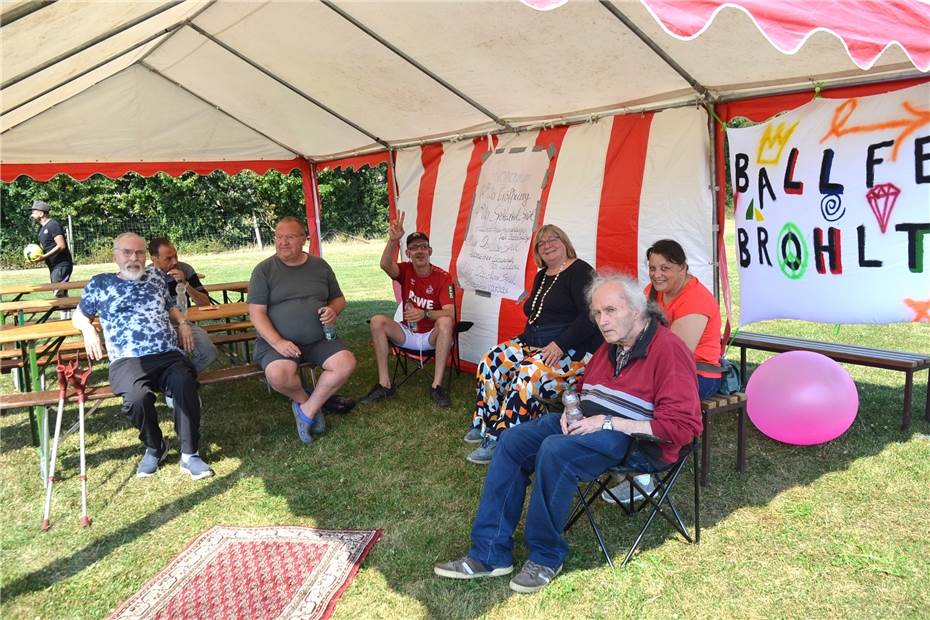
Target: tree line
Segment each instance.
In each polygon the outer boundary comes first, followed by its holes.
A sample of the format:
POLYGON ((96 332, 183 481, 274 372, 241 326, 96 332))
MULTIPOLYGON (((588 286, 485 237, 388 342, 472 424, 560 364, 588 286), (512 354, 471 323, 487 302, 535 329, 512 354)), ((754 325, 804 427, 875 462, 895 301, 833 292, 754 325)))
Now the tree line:
MULTIPOLYGON (((46 182, 37 182, 25 177, 0 185, 0 267, 7 269, 28 266, 21 252, 25 244, 37 242, 36 226, 29 217, 32 200, 45 200, 52 207, 51 216, 67 227, 68 215, 72 219, 77 262, 109 261, 112 238, 120 232, 133 231, 146 236, 165 236, 173 240, 183 252, 222 251, 256 243, 256 227, 266 243, 270 243, 275 222, 285 216, 306 217, 301 175, 296 171, 286 175, 272 170, 262 176, 247 170, 233 176, 219 171, 207 175, 188 173, 175 177, 162 173, 147 178, 133 173, 113 179, 98 174, 80 182, 66 175, 59 175, 46 182)), ((326 238, 342 235, 369 238, 385 235, 388 223, 386 173, 383 165, 358 171, 323 170, 318 177, 321 202, 321 234, 326 238)))

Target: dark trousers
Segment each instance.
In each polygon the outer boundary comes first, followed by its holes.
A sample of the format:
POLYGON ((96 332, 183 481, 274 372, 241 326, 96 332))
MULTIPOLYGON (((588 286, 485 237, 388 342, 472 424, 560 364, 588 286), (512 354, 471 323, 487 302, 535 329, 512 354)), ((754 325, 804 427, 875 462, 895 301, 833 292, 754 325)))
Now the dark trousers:
POLYGON ((155 407, 156 389, 170 395, 174 401, 175 430, 180 440, 181 453, 192 454, 197 452, 199 444, 200 406, 196 373, 189 359, 177 350, 134 358, 124 358, 111 363, 109 370, 109 378, 113 393, 123 397, 123 411, 139 432, 139 439, 147 447, 157 450, 161 447, 163 436, 159 426, 155 407))
MULTIPOLYGON (((61 262, 50 268, 50 282, 52 283, 69 282, 72 274, 73 267, 73 263, 67 262, 61 262)), ((59 289, 54 291, 55 297, 64 297, 68 296, 68 289, 59 289)))

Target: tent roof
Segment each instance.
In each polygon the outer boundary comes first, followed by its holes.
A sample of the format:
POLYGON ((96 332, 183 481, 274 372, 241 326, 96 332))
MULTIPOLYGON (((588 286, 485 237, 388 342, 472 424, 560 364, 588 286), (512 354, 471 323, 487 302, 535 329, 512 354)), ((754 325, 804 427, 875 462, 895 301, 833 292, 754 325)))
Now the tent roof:
POLYGON ((726 99, 850 81, 887 80, 924 75, 930 67, 930 4, 917 0, 821 2, 743 0, 726 4, 709 0, 574 1, 544 13, 517 1, 460 2, 153 0, 114 2, 21 0, 3 3, 0 99, 0 159, 1 163, 206 161, 307 158, 318 161, 428 141, 568 121, 617 112, 685 105, 704 99, 726 99))

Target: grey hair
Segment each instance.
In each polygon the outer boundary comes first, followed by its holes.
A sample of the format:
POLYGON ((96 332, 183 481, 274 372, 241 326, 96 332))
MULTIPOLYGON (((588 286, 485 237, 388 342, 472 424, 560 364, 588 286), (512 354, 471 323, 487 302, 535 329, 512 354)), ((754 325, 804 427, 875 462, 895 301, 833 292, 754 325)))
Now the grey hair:
POLYGON ((128 238, 133 237, 138 238, 143 241, 143 245, 145 243, 142 237, 136 233, 132 232, 125 232, 120 234, 114 239, 113 244, 113 250, 115 251, 120 248, 118 246, 122 240, 128 238))
MULTIPOLYGON (((627 274, 609 270, 602 270, 597 272, 585 290, 585 298, 590 313, 594 295, 597 289, 608 284, 613 284, 619 287, 624 300, 635 316, 647 319, 654 318, 667 327, 668 322, 661 308, 653 301, 646 298, 638 282, 627 274)), ((592 311, 592 321, 594 320, 592 311)))

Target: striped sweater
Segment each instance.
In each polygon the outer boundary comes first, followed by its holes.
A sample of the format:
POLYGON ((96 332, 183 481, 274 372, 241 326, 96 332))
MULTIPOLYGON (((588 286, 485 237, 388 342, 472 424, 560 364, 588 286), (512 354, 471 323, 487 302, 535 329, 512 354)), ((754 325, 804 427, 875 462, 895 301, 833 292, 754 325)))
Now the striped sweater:
POLYGON ((635 420, 649 420, 654 435, 671 442, 662 446, 659 458, 668 463, 676 462, 680 449, 702 432, 702 425, 695 366, 693 354, 679 337, 653 319, 642 338, 636 343, 626 366, 615 376, 616 345, 602 344, 586 366, 581 394, 582 411, 586 416, 607 414, 635 420))

